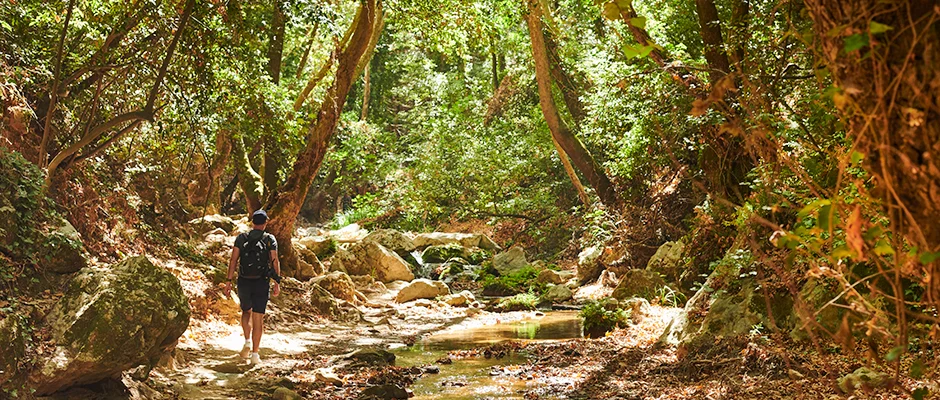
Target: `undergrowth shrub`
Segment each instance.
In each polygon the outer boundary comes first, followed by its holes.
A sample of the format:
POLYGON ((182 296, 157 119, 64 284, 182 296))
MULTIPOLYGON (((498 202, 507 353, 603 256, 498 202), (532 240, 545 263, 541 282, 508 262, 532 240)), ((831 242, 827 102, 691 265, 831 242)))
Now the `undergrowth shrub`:
POLYGON ((608 332, 618 327, 625 327, 630 320, 631 312, 620 308, 610 309, 606 308, 602 302, 592 301, 585 305, 579 313, 579 317, 582 319, 582 324, 585 336, 592 337, 602 337, 608 332))

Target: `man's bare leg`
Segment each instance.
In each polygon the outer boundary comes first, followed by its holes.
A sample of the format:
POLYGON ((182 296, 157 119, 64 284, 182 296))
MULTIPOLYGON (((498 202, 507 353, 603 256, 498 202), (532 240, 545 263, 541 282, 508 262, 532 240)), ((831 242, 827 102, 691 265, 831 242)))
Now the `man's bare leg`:
POLYGON ((245 337, 245 343, 240 354, 242 358, 248 358, 250 349, 250 343, 252 328, 252 313, 251 309, 246 311, 242 311, 241 321, 241 325, 243 329, 244 339, 245 337))
POLYGON ((250 363, 255 364, 260 363, 260 357, 258 353, 263 330, 263 320, 264 314, 252 312, 251 316, 252 324, 252 349, 250 357, 250 363))

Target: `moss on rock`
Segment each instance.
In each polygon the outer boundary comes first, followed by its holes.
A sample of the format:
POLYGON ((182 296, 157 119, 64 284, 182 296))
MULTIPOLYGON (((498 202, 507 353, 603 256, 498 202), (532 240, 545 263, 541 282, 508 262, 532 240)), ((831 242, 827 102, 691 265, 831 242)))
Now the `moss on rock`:
POLYGON ((63 296, 46 317, 45 322, 56 345, 53 355, 42 363, 32 376, 38 394, 48 394, 76 385, 93 383, 115 375, 126 369, 142 364, 150 364, 165 352, 175 346, 176 341, 188 327, 191 310, 178 280, 172 274, 150 262, 145 256, 131 257, 110 267, 86 268, 71 281, 63 296))

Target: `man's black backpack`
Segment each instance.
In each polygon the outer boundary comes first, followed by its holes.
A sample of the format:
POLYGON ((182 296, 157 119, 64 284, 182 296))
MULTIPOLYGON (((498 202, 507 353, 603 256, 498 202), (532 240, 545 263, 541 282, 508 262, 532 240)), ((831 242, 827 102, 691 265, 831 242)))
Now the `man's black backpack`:
POLYGON ((269 272, 269 266, 270 250, 265 240, 265 233, 253 231, 246 235, 247 239, 240 251, 240 265, 239 276, 244 277, 266 277, 269 272), (258 233, 256 238, 255 233, 258 233))

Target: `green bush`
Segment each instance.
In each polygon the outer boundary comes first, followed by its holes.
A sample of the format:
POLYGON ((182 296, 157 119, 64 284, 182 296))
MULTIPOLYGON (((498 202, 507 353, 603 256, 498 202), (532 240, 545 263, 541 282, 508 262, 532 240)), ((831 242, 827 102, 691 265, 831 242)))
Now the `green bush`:
POLYGON ((524 292, 530 292, 538 294, 542 293, 547 289, 545 285, 537 282, 537 278, 540 271, 534 267, 530 266, 526 266, 512 274, 504 276, 495 276, 490 269, 484 269, 480 279, 484 287, 489 286, 499 286, 507 288, 517 293, 524 292))
POLYGON ((588 302, 579 313, 579 317, 581 318, 585 336, 592 337, 601 337, 608 332, 618 327, 626 326, 631 314, 630 311, 618 308, 614 310, 609 310, 601 302, 588 302))
POLYGON ((524 293, 513 296, 504 298, 499 301, 497 308, 501 311, 530 311, 535 310, 538 302, 538 296, 532 293, 524 293))

